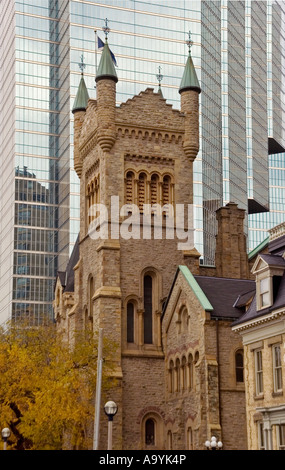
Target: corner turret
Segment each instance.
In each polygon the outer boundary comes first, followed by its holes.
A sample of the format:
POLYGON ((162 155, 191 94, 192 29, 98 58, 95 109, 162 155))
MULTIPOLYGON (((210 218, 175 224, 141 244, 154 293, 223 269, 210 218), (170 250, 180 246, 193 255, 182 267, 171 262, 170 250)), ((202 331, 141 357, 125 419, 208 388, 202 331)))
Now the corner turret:
POLYGON ((83 55, 79 66, 81 70, 81 78, 76 96, 72 110, 72 112, 74 115, 74 167, 77 174, 80 179, 82 168, 82 163, 80 155, 78 143, 81 132, 86 110, 88 104, 89 96, 85 82, 83 74, 83 69, 85 68, 85 64, 83 62, 83 55))
POLYGON ((107 33, 106 35, 106 39, 96 76, 97 99, 98 121, 98 142, 103 151, 107 152, 110 151, 116 140, 115 129, 115 119, 116 97, 116 84, 118 80, 111 52, 108 45, 107 38, 107 33))
POLYGON ((187 42, 189 48, 189 52, 179 90, 181 97, 181 110, 185 116, 185 136, 183 146, 185 154, 193 161, 196 157, 199 150, 199 96, 201 89, 191 55, 191 47, 193 43, 190 38, 190 32, 189 34, 189 39, 187 42))

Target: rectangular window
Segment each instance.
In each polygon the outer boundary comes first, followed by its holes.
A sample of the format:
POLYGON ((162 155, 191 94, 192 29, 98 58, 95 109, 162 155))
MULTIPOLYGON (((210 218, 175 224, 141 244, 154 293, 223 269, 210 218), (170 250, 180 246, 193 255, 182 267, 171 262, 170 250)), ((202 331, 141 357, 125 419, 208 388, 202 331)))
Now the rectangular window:
POLYGON ((281 346, 279 345, 274 345, 272 350, 273 354, 273 374, 274 388, 274 392, 278 392, 283 390, 282 382, 282 374, 281 353, 281 346))
POLYGON ((265 278, 260 281, 260 298, 261 302, 260 304, 261 308, 270 305, 270 301, 269 282, 269 278, 265 278))
POLYGON ((285 424, 280 424, 282 425, 277 426, 277 434, 278 450, 285 450, 285 424))
POLYGON ((260 422, 256 425, 258 425, 258 442, 259 450, 265 450, 265 446, 264 435, 263 423, 261 422, 260 422))
POLYGON ((255 373, 256 391, 256 395, 258 396, 263 394, 263 377, 262 358, 262 350, 256 350, 255 353, 255 373))

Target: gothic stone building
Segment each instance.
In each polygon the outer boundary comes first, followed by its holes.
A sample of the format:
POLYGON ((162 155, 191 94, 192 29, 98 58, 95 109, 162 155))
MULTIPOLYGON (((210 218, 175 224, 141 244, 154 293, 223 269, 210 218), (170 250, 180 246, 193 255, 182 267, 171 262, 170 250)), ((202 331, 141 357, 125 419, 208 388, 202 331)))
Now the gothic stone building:
MULTIPOLYGON (((113 447, 119 449, 203 449, 205 440, 214 435, 223 441, 225 449, 246 448, 245 404, 242 362, 243 358, 241 336, 231 330, 231 323, 244 313, 253 288, 249 275, 243 224, 244 214, 233 202, 217 211, 219 229, 215 268, 199 267, 199 253, 191 246, 182 244, 175 224, 174 237, 167 236, 167 214, 162 217, 162 240, 154 237, 154 215, 149 216, 146 236, 133 236, 143 219, 143 203, 176 208, 178 203, 187 207, 193 204, 193 162, 199 149, 199 98, 200 88, 190 53, 187 60, 179 91, 181 98, 181 110, 174 110, 160 94, 148 89, 117 107, 116 102, 117 76, 106 41, 96 76, 97 100, 90 99, 82 76, 74 106, 74 165, 80 180, 80 235, 65 273, 59 273, 56 282, 54 307, 58 328, 64 328, 71 339, 74 329, 91 327, 96 331, 102 327, 105 336, 116 342, 116 352, 108 360, 112 361, 116 386, 106 394, 103 389, 102 400, 113 399, 118 405, 118 412, 113 423, 113 447), (97 203, 103 204, 107 212, 94 229, 98 214, 91 212, 97 203), (124 223, 133 212, 138 208, 138 218, 126 228, 124 223), (119 200, 119 208, 127 203, 127 212, 117 214, 112 203, 119 200), (110 219, 117 215, 119 223, 112 225, 110 219), (96 236, 103 229, 106 237, 96 236)), ((100 449, 106 448, 106 418, 101 415, 100 449)), ((189 233, 192 226, 189 218, 189 233)))

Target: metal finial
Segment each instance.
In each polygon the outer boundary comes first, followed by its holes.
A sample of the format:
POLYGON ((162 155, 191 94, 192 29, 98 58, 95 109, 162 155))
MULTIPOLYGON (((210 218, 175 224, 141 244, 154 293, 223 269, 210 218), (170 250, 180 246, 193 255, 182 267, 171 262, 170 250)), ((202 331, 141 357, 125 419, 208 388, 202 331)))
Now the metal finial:
POLYGON ((81 61, 82 62, 78 63, 79 69, 81 70, 82 76, 84 71, 84 70, 86 66, 85 62, 84 64, 84 58, 82 53, 81 57, 81 61))
POLYGON ((191 31, 189 31, 188 34, 188 41, 187 39, 186 43, 188 46, 189 56, 191 53, 191 48, 193 44, 193 40, 191 38, 191 31))
POLYGON ((110 31, 110 28, 108 26, 108 20, 106 17, 105 22, 105 27, 104 25, 103 30, 105 33, 105 38, 107 42, 108 35, 110 31))
POLYGON ((161 82, 163 78, 163 75, 161 73, 161 68, 159 65, 158 70, 159 72, 156 76, 159 83, 159 87, 161 86, 161 82))

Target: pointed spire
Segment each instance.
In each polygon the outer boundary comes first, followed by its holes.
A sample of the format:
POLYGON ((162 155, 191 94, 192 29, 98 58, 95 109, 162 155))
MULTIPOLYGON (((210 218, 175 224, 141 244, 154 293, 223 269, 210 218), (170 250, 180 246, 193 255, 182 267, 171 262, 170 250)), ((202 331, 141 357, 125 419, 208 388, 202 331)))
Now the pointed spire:
POLYGON ((72 112, 73 113, 77 111, 85 111, 87 107, 89 96, 85 82, 83 73, 84 69, 86 66, 83 61, 83 54, 81 57, 81 62, 78 64, 81 71, 81 78, 76 96, 73 107, 72 112))
POLYGON ((95 81, 97 82, 98 80, 105 79, 110 79, 116 82, 118 81, 118 79, 113 60, 111 51, 110 50, 108 44, 108 35, 110 31, 110 29, 108 26, 108 21, 106 18, 105 22, 105 26, 103 29, 105 33, 105 44, 102 53, 95 81))
POLYGON ((201 90, 199 82, 193 62, 191 55, 191 47, 193 43, 191 39, 191 34, 189 31, 189 40, 185 43, 187 43, 189 49, 188 52, 188 56, 180 86, 179 91, 180 95, 182 91, 190 90, 196 90, 200 94, 201 90))
POLYGON ((162 95, 161 96, 163 99, 163 95, 161 87, 161 82, 163 78, 163 75, 161 73, 161 68, 159 65, 158 69, 159 73, 156 76, 157 79, 159 83, 158 93, 162 95))

